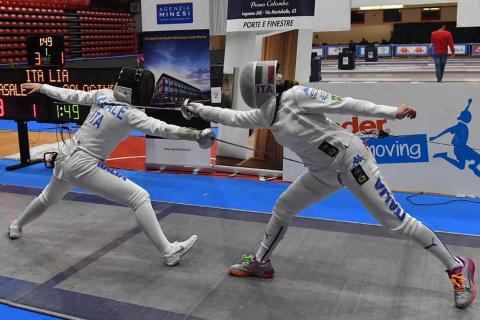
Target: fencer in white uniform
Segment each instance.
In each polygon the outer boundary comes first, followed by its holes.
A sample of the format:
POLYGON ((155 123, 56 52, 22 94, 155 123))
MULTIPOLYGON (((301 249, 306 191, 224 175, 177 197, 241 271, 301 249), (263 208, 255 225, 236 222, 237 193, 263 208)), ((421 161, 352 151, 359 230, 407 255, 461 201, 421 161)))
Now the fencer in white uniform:
POLYGON ((176 126, 148 116, 134 105, 145 106, 151 99, 155 82, 153 74, 149 70, 132 68, 122 68, 114 90, 104 89, 87 92, 62 88, 44 84, 30 83, 23 84, 24 88, 32 92, 40 92, 56 100, 82 105, 91 105, 90 113, 79 130, 60 152, 57 157, 52 177, 49 183, 39 196, 33 200, 21 215, 9 226, 9 235, 11 239, 21 238, 23 228, 60 200, 75 186, 87 191, 131 208, 140 227, 163 256, 166 265, 176 265, 184 254, 191 248, 197 239, 195 234, 185 241, 171 243, 164 234, 153 210, 148 192, 144 189, 104 164, 105 160, 119 143, 130 135, 132 131, 137 130, 147 134, 172 139, 196 140, 202 148, 209 148, 213 143, 215 137, 212 129, 198 130, 176 126))
POLYGON ((276 202, 264 235, 256 255, 243 257, 241 263, 233 265, 228 270, 234 276, 245 276, 273 277, 274 271, 269 257, 286 233, 291 218, 301 210, 323 199, 343 187, 347 187, 380 223, 392 233, 412 239, 436 257, 443 263, 454 286, 454 299, 457 307, 464 308, 472 303, 476 294, 474 279, 475 266, 471 258, 454 256, 432 230, 406 212, 395 198, 382 175, 372 154, 359 138, 341 127, 325 115, 330 113, 358 115, 391 119, 415 118, 416 112, 412 107, 405 105, 398 107, 380 105, 348 97, 343 98, 321 90, 302 86, 294 86, 278 95, 276 93, 274 73, 276 69, 276 61, 260 61, 250 63, 242 68, 240 76, 240 89, 243 100, 254 110, 240 111, 201 105, 197 103, 183 104, 182 111, 185 117, 199 116, 204 119, 230 126, 248 128, 269 128, 279 144, 289 148, 297 154, 308 169, 305 173, 295 180, 276 202))

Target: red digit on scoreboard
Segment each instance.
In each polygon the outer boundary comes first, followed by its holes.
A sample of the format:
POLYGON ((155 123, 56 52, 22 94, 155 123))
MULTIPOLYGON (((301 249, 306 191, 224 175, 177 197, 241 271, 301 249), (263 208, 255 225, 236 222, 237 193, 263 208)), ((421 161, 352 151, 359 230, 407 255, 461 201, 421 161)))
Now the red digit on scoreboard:
POLYGON ((4 103, 3 99, 0 98, 0 117, 4 117, 5 114, 4 109, 4 103))
POLYGON ((36 119, 37 117, 37 108, 36 104, 32 104, 33 117, 36 119))
POLYGON ((35 61, 35 65, 41 65, 42 63, 41 54, 38 52, 34 52, 35 58, 34 57, 35 61))

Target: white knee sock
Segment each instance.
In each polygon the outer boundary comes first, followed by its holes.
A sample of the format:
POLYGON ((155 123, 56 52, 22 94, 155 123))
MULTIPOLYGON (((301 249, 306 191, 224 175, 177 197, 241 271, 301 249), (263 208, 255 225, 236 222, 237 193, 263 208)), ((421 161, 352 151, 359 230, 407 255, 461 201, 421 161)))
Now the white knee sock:
POLYGON ((171 253, 173 249, 173 247, 164 234, 160 226, 156 216, 150 202, 146 202, 135 210, 135 217, 140 227, 150 240, 161 253, 165 255, 171 253))
POLYGON ((14 221, 13 224, 16 224, 20 229, 27 224, 31 222, 41 216, 47 209, 47 207, 40 201, 38 197, 32 201, 22 213, 19 218, 14 221))
POLYGON ((273 214, 267 225, 266 230, 259 248, 256 254, 256 261, 263 262, 268 260, 278 244, 283 238, 288 228, 288 223, 282 222, 282 220, 277 217, 277 215, 273 214))

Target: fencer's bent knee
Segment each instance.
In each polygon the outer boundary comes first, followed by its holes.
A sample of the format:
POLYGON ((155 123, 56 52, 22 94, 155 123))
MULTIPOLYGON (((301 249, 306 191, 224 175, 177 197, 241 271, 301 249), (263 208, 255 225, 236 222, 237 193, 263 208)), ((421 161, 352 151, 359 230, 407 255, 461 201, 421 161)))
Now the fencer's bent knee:
POLYGON ((132 195, 128 200, 128 204, 130 208, 131 208, 135 211, 137 209, 143 204, 147 202, 150 202, 150 198, 148 192, 142 188, 139 187, 132 195))
POLYGON ((290 206, 291 202, 286 199, 282 197, 280 197, 276 202, 273 209, 273 215, 283 223, 287 223, 290 221, 291 217, 295 215, 297 212, 290 206))
POLYGON ((39 201, 46 207, 48 207, 52 206, 61 200, 63 196, 63 194, 60 194, 49 191, 49 189, 47 188, 45 189, 44 189, 38 197, 39 201))
POLYGON ((387 229, 393 234, 403 237, 407 237, 407 238, 415 234, 417 227, 420 223, 418 220, 408 214, 406 214, 404 220, 400 222, 401 223, 397 226, 388 226, 387 229))

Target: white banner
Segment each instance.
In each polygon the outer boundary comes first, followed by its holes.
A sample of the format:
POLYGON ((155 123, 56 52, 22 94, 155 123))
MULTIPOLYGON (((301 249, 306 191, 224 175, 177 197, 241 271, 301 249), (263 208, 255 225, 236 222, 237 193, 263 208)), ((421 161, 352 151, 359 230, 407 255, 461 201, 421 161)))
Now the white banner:
POLYGON ((205 167, 210 166, 211 160, 211 149, 202 149, 199 147, 197 142, 192 141, 151 138, 146 138, 146 158, 145 165, 149 168, 157 168, 165 166, 205 167))
POLYGON ((210 25, 209 14, 209 1, 193 0, 150 0, 146 1, 141 1, 142 25, 142 32, 155 31, 188 30, 209 29, 210 25))
POLYGON ((427 44, 423 45, 396 45, 395 50, 395 56, 428 56, 429 54, 429 46, 430 45, 427 44))
MULTIPOLYGON (((308 85, 343 96, 349 96, 386 105, 398 105, 406 103, 416 107, 418 114, 415 120, 392 120, 340 115, 327 115, 332 119, 350 131, 356 132, 371 129, 381 129, 390 131, 391 136, 383 139, 371 139, 367 141, 379 164, 382 172, 392 188, 396 190, 428 192, 459 195, 480 195, 480 93, 475 83, 360 83, 315 83, 308 85)), ((284 180, 292 180, 304 169, 302 165, 284 159, 284 180)), ((285 155, 290 154, 285 150, 285 155)))
POLYGON ((315 0, 291 0, 287 1, 283 0, 279 1, 265 0, 229 0, 228 6, 227 25, 227 32, 248 31, 290 30, 293 29, 312 29, 313 25, 315 9, 315 0))
POLYGON ((327 46, 327 53, 326 51, 327 56, 337 56, 341 53, 344 48, 349 48, 348 45, 333 45, 331 46, 327 46))
MULTIPOLYGON (((458 55, 467 55, 469 53, 468 50, 468 44, 454 44, 455 54, 458 55)), ((449 47, 448 48, 448 53, 451 54, 451 51, 449 47)))

